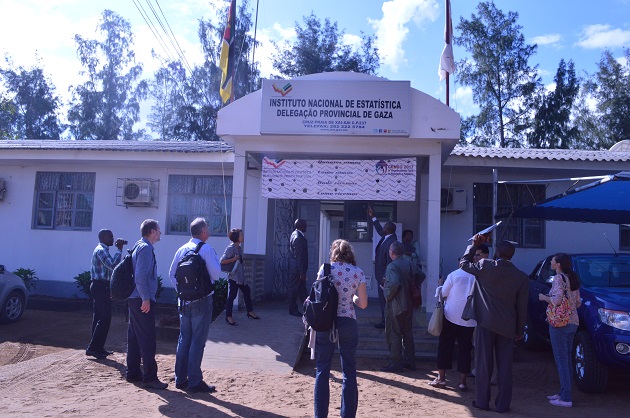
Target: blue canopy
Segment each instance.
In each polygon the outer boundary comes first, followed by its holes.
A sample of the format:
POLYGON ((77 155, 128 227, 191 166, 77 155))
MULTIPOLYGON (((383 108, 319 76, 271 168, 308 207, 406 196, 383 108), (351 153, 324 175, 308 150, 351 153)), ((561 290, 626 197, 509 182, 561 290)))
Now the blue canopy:
POLYGON ((568 191, 528 206, 517 209, 510 213, 496 215, 500 218, 505 218, 510 216, 524 218, 532 218, 548 220, 615 224, 630 224, 630 172, 620 172, 597 181, 568 191))

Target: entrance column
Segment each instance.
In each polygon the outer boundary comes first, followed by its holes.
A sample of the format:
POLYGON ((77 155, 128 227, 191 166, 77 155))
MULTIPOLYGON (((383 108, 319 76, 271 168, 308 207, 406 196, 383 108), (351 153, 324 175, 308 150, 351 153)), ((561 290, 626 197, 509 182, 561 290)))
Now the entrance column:
POLYGON ((236 228, 245 229, 245 196, 246 192, 247 164, 246 151, 236 144, 234 151, 233 187, 232 194, 232 199, 231 222, 229 229, 236 228))
MULTIPOLYGON (((432 153, 429 157, 428 205, 427 222, 427 236, 428 240, 427 245, 427 289, 436 289, 439 277, 440 255, 440 248, 441 244, 440 239, 441 234, 440 215, 440 206, 441 196, 440 192, 441 186, 441 153, 432 153)), ((428 290, 425 294, 425 301, 433 300, 432 293, 428 290)), ((426 303, 427 311, 432 312, 434 308, 434 303, 426 303)))

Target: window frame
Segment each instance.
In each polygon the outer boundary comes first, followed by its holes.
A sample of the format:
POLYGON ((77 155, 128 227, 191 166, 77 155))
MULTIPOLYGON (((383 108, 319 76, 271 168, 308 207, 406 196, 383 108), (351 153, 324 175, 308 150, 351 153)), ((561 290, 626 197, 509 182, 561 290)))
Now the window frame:
MULTIPOLYGON (((521 218, 506 219, 497 229, 497 237, 504 237, 504 239, 516 242, 518 247, 525 248, 546 248, 546 224, 544 220, 521 218)), ((498 214, 509 212, 516 208, 532 204, 546 198, 546 186, 539 184, 502 184, 498 186, 497 209, 498 214)), ((473 231, 480 231, 495 223, 492 219, 492 183, 477 182, 473 184, 473 231)))
POLYGON ((619 225, 619 249, 622 250, 630 250, 630 225, 619 225))
POLYGON ((168 177, 167 194, 167 213, 165 233, 168 235, 190 235, 189 227, 191 222, 197 217, 203 217, 207 220, 210 232, 210 236, 227 236, 231 221, 233 181, 233 176, 211 175, 171 174, 168 177), (201 194, 195 191, 198 189, 198 182, 203 179, 211 179, 225 184, 221 193, 209 193, 201 194), (213 207, 218 208, 224 211, 227 207, 227 220, 224 212, 220 214, 204 213, 195 213, 194 206, 204 206, 201 202, 208 199, 213 200, 217 198, 221 200, 221 204, 217 205, 205 205, 210 208, 213 207), (190 191, 181 192, 181 188, 178 192, 173 192, 174 183, 179 180, 176 178, 187 179, 191 179, 193 183, 190 191), (177 202, 173 199, 184 198, 185 202, 177 202), (174 222, 174 217, 180 217, 180 221, 174 222), (185 212, 180 209, 176 211, 176 207, 185 208, 185 212), (173 228, 177 224, 178 228, 173 228))
POLYGON ((92 230, 94 207, 96 176, 96 172, 72 172, 50 171, 37 171, 35 176, 33 212, 32 219, 32 229, 45 230, 88 231, 92 230), (46 187, 43 183, 47 180, 43 176, 48 176, 52 179, 56 174, 58 185, 46 187), (50 205, 43 206, 42 196, 49 195, 50 205), (87 202, 87 207, 79 207, 80 196, 85 198, 83 202, 87 202), (88 221, 78 227, 77 222, 82 218, 88 221), (40 214, 48 214, 45 218, 46 223, 43 223, 40 214), (84 189, 78 186, 88 184, 88 188, 84 189), (78 215, 88 213, 88 216, 84 218, 78 215), (59 222, 66 218, 69 222, 59 222), (66 185, 62 184, 62 180, 66 180, 66 185), (82 180, 78 176, 85 176, 82 180), (71 200, 66 198, 72 196, 71 200))

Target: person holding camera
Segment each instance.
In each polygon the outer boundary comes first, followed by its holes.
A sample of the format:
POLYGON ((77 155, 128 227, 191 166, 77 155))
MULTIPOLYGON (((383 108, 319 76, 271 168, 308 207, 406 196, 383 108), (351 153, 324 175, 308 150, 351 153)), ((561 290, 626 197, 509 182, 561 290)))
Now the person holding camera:
POLYGON ((111 309, 110 281, 113 270, 117 264, 121 261, 123 246, 128 242, 119 238, 114 242, 114 236, 111 230, 103 229, 98 232, 99 243, 96 247, 93 253, 91 263, 91 277, 90 292, 93 303, 93 319, 91 331, 91 340, 86 351, 86 355, 94 357, 98 359, 102 359, 113 353, 104 349, 104 345, 109 331, 112 316, 111 309), (114 256, 110 255, 109 249, 112 245, 116 246, 117 250, 114 256))

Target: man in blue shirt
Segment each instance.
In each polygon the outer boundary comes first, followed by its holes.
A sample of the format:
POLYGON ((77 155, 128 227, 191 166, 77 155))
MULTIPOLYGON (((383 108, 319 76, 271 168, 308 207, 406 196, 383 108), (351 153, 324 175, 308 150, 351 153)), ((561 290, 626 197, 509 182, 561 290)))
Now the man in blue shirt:
POLYGON ((147 219, 141 223, 142 238, 136 243, 132 258, 134 269, 135 289, 127 300, 129 311, 129 318, 127 354, 127 366, 126 379, 130 382, 142 382, 143 387, 150 389, 165 389, 169 385, 158 380, 157 373, 157 364, 155 359, 156 351, 156 338, 155 319, 156 295, 158 287, 157 268, 154 252, 154 244, 160 240, 161 231, 157 221, 152 219, 147 219), (141 371, 141 361, 143 366, 141 371))
MULTIPOLYGON (((207 385, 203 380, 201 365, 205 346, 212 317, 212 293, 204 298, 188 302, 179 300, 180 333, 176 352, 175 371, 175 382, 178 389, 188 389, 192 392, 200 392, 211 393, 216 390, 215 386, 207 385)), ((194 251, 199 243, 207 241, 210 236, 210 232, 206 220, 202 218, 197 218, 190 224, 190 231, 192 238, 176 252, 170 268, 169 276, 173 285, 177 290, 177 280, 175 275, 178 265, 185 255, 194 251)), ((220 278, 221 271, 216 252, 210 245, 205 244, 200 247, 199 254, 203 259, 207 270, 213 283, 220 278)))
POLYGON ((104 348, 111 322, 111 308, 110 281, 113 269, 120 262, 121 258, 123 245, 127 242, 122 239, 117 239, 114 245, 114 236, 111 230, 103 229, 98 234, 99 242, 93 253, 91 263, 91 276, 90 293, 93 300, 93 317, 91 339, 86 351, 86 355, 94 357, 98 359, 102 359, 113 353, 104 348), (117 246, 117 251, 113 257, 110 255, 109 248, 113 245, 117 246))

